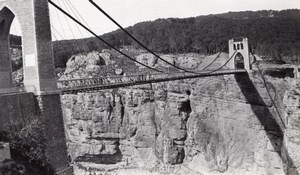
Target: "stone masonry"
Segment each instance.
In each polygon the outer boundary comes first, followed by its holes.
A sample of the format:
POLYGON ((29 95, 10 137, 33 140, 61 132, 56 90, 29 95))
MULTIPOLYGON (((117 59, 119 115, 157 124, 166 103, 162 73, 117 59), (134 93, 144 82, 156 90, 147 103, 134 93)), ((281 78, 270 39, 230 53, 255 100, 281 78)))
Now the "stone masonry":
POLYGON ((241 54, 243 58, 244 66, 244 68, 248 71, 250 71, 251 67, 250 60, 250 56, 248 44, 248 39, 246 38, 235 38, 230 40, 229 41, 229 58, 233 57, 232 58, 229 62, 229 65, 230 69, 236 69, 236 55, 241 54))
MULTIPOLYGON (((9 59, 9 32, 13 19, 16 17, 19 21, 22 33, 22 43, 24 62, 23 60, 24 80, 24 87, 27 92, 33 92, 37 98, 38 103, 40 108, 39 112, 46 126, 45 131, 47 143, 46 153, 53 168, 57 174, 72 174, 72 169, 70 169, 67 157, 66 145, 63 124, 63 120, 59 94, 57 90, 57 82, 55 72, 50 23, 48 1, 46 0, 0 0, 0 45, 1 49, 0 54, 0 94, 5 89, 12 89, 11 67, 11 63, 9 59)), ((0 115, 0 118, 5 118, 5 115, 0 115)))

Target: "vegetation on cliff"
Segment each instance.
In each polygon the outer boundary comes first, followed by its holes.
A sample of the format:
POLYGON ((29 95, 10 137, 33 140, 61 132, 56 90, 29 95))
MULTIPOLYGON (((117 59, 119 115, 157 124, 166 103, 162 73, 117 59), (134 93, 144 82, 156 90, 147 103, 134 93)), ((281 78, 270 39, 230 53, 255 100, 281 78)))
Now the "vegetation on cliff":
POLYGON ((46 148, 46 140, 43 129, 45 125, 37 119, 36 119, 26 123, 22 121, 15 121, 11 124, 7 126, 7 132, 0 132, 0 141, 10 142, 12 160, 8 160, 0 163, 0 175, 2 170, 3 171, 8 173, 11 172, 18 171, 17 175, 22 174, 28 175, 37 174, 51 174, 52 170, 51 166, 49 163, 46 153, 45 154, 46 148))
MULTIPOLYGON (((142 22, 127 28, 127 30, 143 43, 156 52, 161 53, 180 53, 193 52, 205 54, 212 54, 218 52, 219 50, 228 51, 227 43, 230 38, 243 36, 248 37, 251 51, 264 57, 272 57, 272 59, 288 62, 297 62, 300 54, 300 10, 294 9, 280 11, 266 10, 254 12, 253 11, 237 12, 231 12, 222 14, 202 16, 181 19, 177 18, 161 19, 153 21, 142 22)), ((56 66, 60 67, 64 67, 68 59, 74 54, 82 52, 88 52, 94 50, 101 50, 107 47, 95 38, 87 38, 79 40, 67 40, 54 42, 56 66)), ((131 45, 139 49, 139 46, 120 30, 117 30, 101 36, 115 46, 120 47, 126 45, 131 45)), ((18 40, 14 38, 13 42, 18 40)))

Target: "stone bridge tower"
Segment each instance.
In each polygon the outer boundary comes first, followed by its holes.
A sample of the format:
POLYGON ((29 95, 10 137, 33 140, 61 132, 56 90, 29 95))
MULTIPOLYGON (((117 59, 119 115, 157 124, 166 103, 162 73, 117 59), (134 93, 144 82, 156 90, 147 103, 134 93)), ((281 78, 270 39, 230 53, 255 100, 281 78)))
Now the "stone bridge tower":
POLYGON ((229 58, 233 57, 232 58, 229 63, 229 68, 232 69, 245 69, 248 71, 252 70, 251 69, 250 60, 250 56, 248 44, 248 39, 246 38, 235 38, 230 40, 229 41, 229 58))
POLYGON ((15 16, 19 21, 22 32, 23 63, 24 77, 24 85, 26 92, 32 92, 36 96, 40 111, 40 116, 46 125, 45 132, 47 143, 46 142, 47 147, 46 154, 48 155, 50 163, 57 174, 72 174, 72 170, 69 166, 67 154, 62 112, 59 92, 57 90, 57 82, 55 72, 52 44, 50 23, 48 1, 46 0, 0 0, 0 68, 0 93, 5 89, 13 89, 12 84, 12 73, 11 63, 9 55, 9 33, 12 22, 15 16))

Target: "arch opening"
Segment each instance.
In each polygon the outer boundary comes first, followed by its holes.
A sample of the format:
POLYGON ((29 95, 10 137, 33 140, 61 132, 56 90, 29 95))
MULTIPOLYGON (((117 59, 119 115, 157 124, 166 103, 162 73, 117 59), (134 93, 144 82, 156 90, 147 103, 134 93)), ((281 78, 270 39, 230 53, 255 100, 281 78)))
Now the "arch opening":
POLYGON ((234 62, 234 64, 236 69, 245 69, 245 63, 243 55, 239 52, 235 55, 234 62))
POLYGON ((2 66, 0 66, 0 70, 2 78, 0 79, 1 84, 0 88, 8 88, 16 86, 21 86, 23 79, 23 73, 22 66, 23 68, 22 49, 22 34, 19 20, 15 16, 15 15, 8 7, 4 6, 0 11, 0 37, 1 53, 2 57, 0 59, 2 66))
POLYGON ((24 75, 23 72, 23 58, 22 39, 22 33, 19 20, 16 18, 15 18, 12 23, 10 30, 9 36, 10 42, 9 41, 10 47, 10 57, 12 68, 13 85, 16 86, 23 86, 24 75))

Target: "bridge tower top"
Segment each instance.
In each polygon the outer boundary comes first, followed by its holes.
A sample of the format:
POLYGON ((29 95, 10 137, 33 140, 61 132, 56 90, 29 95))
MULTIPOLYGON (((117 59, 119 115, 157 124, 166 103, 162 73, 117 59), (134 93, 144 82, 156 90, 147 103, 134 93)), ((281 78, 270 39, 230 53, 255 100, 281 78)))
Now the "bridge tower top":
POLYGON ((251 69, 250 60, 250 55, 249 51, 248 40, 247 38, 240 37, 238 38, 234 38, 230 40, 229 41, 229 57, 233 57, 229 63, 229 67, 232 69, 245 69, 248 71, 252 70, 251 69))
POLYGON ((16 17, 20 24, 22 35, 22 47, 24 79, 24 84, 26 91, 38 93, 36 95, 52 93, 56 91, 57 87, 53 55, 51 33, 48 2, 47 0, 0 0, 0 46, 3 48, 0 52, 0 89, 8 89, 12 88, 12 72, 9 49, 9 33, 13 19, 16 17))

